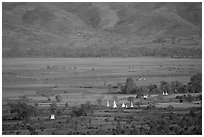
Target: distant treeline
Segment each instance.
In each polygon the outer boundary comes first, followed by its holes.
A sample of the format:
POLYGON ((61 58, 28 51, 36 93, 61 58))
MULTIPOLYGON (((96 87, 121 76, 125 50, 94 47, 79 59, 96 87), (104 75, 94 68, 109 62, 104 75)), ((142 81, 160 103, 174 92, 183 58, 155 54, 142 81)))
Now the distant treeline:
POLYGON ((172 47, 159 47, 155 48, 149 47, 138 47, 124 48, 116 46, 108 47, 110 48, 100 47, 88 47, 80 48, 60 47, 46 47, 35 49, 37 48, 25 49, 21 48, 17 46, 3 52, 3 57, 7 58, 12 57, 138 57, 143 56, 164 57, 185 58, 201 58, 202 56, 202 49, 200 48, 192 48, 172 47))
POLYGON ((183 84, 178 81, 173 81, 170 83, 166 81, 162 81, 161 80, 160 85, 153 84, 142 86, 137 86, 133 79, 130 77, 126 79, 126 81, 125 85, 120 83, 118 83, 117 88, 119 88, 121 92, 119 93, 124 94, 136 94, 139 96, 147 94, 159 94, 163 92, 174 93, 201 93, 202 91, 202 73, 197 73, 190 78, 190 82, 186 83, 188 84, 183 84))

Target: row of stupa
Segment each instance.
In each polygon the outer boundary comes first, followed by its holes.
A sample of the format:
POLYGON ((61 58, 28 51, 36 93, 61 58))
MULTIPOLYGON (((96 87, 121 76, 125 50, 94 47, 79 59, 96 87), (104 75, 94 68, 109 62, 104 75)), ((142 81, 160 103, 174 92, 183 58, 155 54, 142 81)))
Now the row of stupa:
MULTIPOLYGON (((123 102, 121 106, 123 108, 128 108, 127 104, 126 104, 123 102)), ((113 108, 117 108, 117 105, 115 99, 113 103, 113 108)), ((133 103, 131 101, 130 106, 130 108, 133 108, 133 103)), ((107 100, 107 107, 110 107, 110 104, 107 100)))
POLYGON ((166 92, 161 93, 163 94, 163 96, 167 96, 168 94, 167 90, 166 92))

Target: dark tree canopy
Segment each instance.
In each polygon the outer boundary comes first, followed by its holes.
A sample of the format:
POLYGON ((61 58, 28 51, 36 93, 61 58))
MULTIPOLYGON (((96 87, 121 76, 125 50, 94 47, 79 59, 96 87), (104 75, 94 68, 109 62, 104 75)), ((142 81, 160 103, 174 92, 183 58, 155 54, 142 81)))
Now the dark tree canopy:
POLYGON ((170 86, 168 82, 166 81, 161 81, 160 84, 160 89, 163 91, 170 91, 170 86))
POLYGON ((34 113, 34 108, 31 106, 25 103, 19 102, 16 104, 10 104, 11 108, 11 113, 15 114, 18 120, 19 119, 28 120, 30 116, 34 113))
POLYGON ((57 107, 56 103, 52 103, 50 106, 50 111, 51 113, 55 113, 57 111, 57 107))
POLYGON ((191 91, 197 93, 202 91, 202 73, 197 73, 197 74, 191 77, 190 80, 191 87, 191 91))
POLYGON ((177 93, 182 86, 182 83, 178 81, 172 81, 171 84, 171 88, 172 92, 177 93))
POLYGON ((63 98, 59 95, 58 94, 55 98, 57 102, 60 102, 62 99, 63 98))
POLYGON ((125 93, 129 94, 133 92, 133 91, 136 86, 136 85, 134 81, 131 77, 128 77, 126 80, 125 89, 125 93))

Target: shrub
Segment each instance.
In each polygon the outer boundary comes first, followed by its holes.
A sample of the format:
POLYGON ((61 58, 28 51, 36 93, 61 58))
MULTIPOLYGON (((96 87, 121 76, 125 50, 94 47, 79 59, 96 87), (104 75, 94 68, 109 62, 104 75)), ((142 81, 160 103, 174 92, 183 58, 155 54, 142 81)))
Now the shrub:
POLYGON ((182 97, 181 99, 180 97, 179 102, 182 103, 183 101, 182 97))
POLYGON ((55 98, 56 101, 59 102, 63 99, 62 98, 61 95, 57 95, 55 98))
POLYGON ((16 104, 10 104, 11 108, 11 113, 15 114, 18 120, 19 119, 28 120, 29 117, 34 114, 34 107, 31 106, 25 103, 19 102, 16 104))
POLYGON ((73 117, 79 117, 85 115, 85 116, 89 113, 93 113, 93 111, 94 107, 89 103, 88 102, 84 104, 83 104, 78 108, 74 106, 73 108, 72 106, 71 115, 73 117))
POLYGON ((191 90, 193 92, 197 93, 202 91, 202 74, 200 73, 196 73, 198 74, 194 75, 190 78, 191 90))
POLYGON ((187 101, 191 103, 193 100, 194 102, 194 97, 190 94, 188 94, 187 99, 187 101))
POLYGON ((135 82, 134 81, 131 77, 130 77, 126 79, 125 89, 125 93, 129 94, 132 93, 132 92, 136 86, 135 82))
POLYGON ((170 91, 170 84, 166 81, 161 81, 160 84, 160 89, 163 91, 170 91))
POLYGON ((101 106, 102 102, 102 98, 98 98, 97 101, 98 105, 101 106))

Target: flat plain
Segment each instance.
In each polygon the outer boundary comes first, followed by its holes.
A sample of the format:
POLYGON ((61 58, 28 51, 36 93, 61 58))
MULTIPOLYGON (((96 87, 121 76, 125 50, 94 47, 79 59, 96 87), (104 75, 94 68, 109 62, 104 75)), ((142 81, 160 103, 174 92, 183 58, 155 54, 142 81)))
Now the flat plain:
POLYGON ((106 93, 108 89, 108 85, 117 85, 117 83, 125 83, 126 77, 132 77, 135 81, 137 85, 158 84, 163 80, 169 81, 174 81, 178 80, 184 84, 188 82, 191 76, 197 73, 202 71, 202 59, 183 59, 161 58, 152 58, 140 57, 138 58, 54 58, 17 58, 3 59, 2 77, 3 97, 15 97, 20 95, 29 94, 33 95, 40 91, 44 91, 45 93, 49 90, 52 94, 71 93, 82 93, 86 94, 95 93, 106 93), (136 80, 141 77, 145 80, 138 81, 136 80), (48 65, 51 68, 47 68, 48 65))

